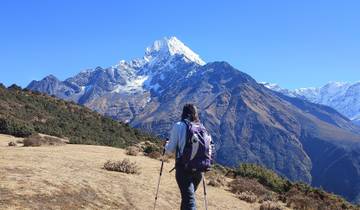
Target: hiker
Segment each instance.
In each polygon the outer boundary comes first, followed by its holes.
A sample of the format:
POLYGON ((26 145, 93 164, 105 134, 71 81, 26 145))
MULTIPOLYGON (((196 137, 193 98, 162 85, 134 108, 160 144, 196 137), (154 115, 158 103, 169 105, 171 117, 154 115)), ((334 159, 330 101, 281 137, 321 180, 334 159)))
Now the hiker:
MULTIPOLYGON (((202 173, 209 170, 212 163, 212 155, 214 150, 210 135, 208 135, 205 128, 200 122, 196 107, 192 104, 186 104, 183 108, 183 110, 180 121, 174 124, 170 134, 170 138, 164 147, 167 154, 176 152, 176 161, 175 165, 176 173, 176 180, 181 193, 181 210, 196 210, 195 192, 203 177, 202 173), (194 143, 190 143, 190 139, 194 143), (193 149, 195 145, 197 149, 193 149), (193 140, 195 136, 197 139, 193 140), (198 139, 197 136, 201 136, 198 139)), ((205 203, 207 204, 206 200, 205 181, 204 184, 205 203)))

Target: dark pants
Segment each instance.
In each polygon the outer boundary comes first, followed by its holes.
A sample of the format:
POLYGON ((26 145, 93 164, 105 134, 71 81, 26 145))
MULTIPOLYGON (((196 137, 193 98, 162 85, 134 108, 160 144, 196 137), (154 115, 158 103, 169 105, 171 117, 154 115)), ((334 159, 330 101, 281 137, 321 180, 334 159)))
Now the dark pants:
POLYGON ((181 194, 182 201, 181 202, 181 210, 196 210, 195 192, 198 186, 202 179, 202 173, 200 172, 193 172, 185 171, 182 166, 177 166, 176 169, 176 180, 180 190, 181 194))

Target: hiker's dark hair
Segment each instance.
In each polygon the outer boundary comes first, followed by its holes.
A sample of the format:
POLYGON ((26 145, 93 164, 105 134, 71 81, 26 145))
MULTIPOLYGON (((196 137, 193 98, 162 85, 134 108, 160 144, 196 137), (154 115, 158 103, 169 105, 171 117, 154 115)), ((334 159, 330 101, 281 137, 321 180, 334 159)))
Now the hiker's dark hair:
POLYGON ((187 119, 191 121, 192 122, 199 122, 199 119, 197 109, 195 106, 196 105, 190 104, 185 104, 183 108, 183 110, 181 118, 183 120, 187 119))

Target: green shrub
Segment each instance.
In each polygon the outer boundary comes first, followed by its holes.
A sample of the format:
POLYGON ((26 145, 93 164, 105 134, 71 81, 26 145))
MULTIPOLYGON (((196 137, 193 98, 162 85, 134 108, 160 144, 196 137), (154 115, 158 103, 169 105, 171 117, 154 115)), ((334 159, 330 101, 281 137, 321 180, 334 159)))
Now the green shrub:
POLYGON ((158 146, 154 144, 148 144, 150 145, 146 145, 144 149, 144 153, 147 155, 152 153, 155 152, 159 152, 160 154, 160 150, 159 146, 158 146))
POLYGON ((241 164, 235 171, 236 176, 246 177, 251 178, 257 179, 259 183, 260 183, 269 188, 270 190, 281 193, 282 192, 286 192, 290 189, 291 185, 291 182, 281 177, 274 172, 270 170, 255 164, 251 164, 245 163, 247 164, 241 164))
POLYGON ((8 146, 16 146, 18 145, 14 142, 12 141, 8 143, 8 146))
POLYGON ((237 195, 237 196, 239 199, 249 203, 255 203, 257 201, 257 197, 254 193, 250 192, 242 192, 237 195))
POLYGON ((133 174, 140 174, 140 169, 136 163, 137 162, 132 162, 128 159, 127 158, 121 161, 107 161, 104 165, 104 169, 111 171, 124 172, 122 173, 133 174))
POLYGON ((133 156, 137 156, 140 151, 138 147, 132 146, 130 146, 126 148, 126 154, 129 155, 133 156))
POLYGON ((217 172, 222 174, 225 175, 231 170, 230 168, 223 166, 219 164, 215 164, 212 166, 212 170, 214 171, 218 171, 217 172))
POLYGON ((258 196, 261 196, 267 194, 269 191, 261 184, 256 180, 254 179, 246 178, 242 177, 238 177, 229 183, 230 191, 234 193, 235 194, 237 194, 245 192, 249 192, 253 193, 258 196))
POLYGON ((205 173, 208 186, 209 185, 215 187, 221 187, 226 185, 227 183, 225 177, 222 173, 220 173, 216 170, 212 170, 212 171, 205 173))
POLYGON ((279 204, 275 202, 270 201, 267 201, 263 202, 260 206, 260 210, 283 210, 284 208, 279 204))
POLYGON ((147 156, 153 159, 159 159, 161 157, 161 153, 157 151, 153 151, 149 153, 147 153, 147 156))

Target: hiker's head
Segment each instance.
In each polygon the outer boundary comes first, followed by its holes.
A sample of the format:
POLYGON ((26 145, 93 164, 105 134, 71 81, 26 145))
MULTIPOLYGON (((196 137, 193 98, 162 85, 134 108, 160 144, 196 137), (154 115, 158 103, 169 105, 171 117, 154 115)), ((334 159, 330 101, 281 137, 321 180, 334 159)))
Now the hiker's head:
POLYGON ((199 120, 197 109, 195 106, 196 105, 190 104, 185 104, 183 108, 183 110, 181 118, 183 120, 187 119, 192 122, 198 122, 199 120))

